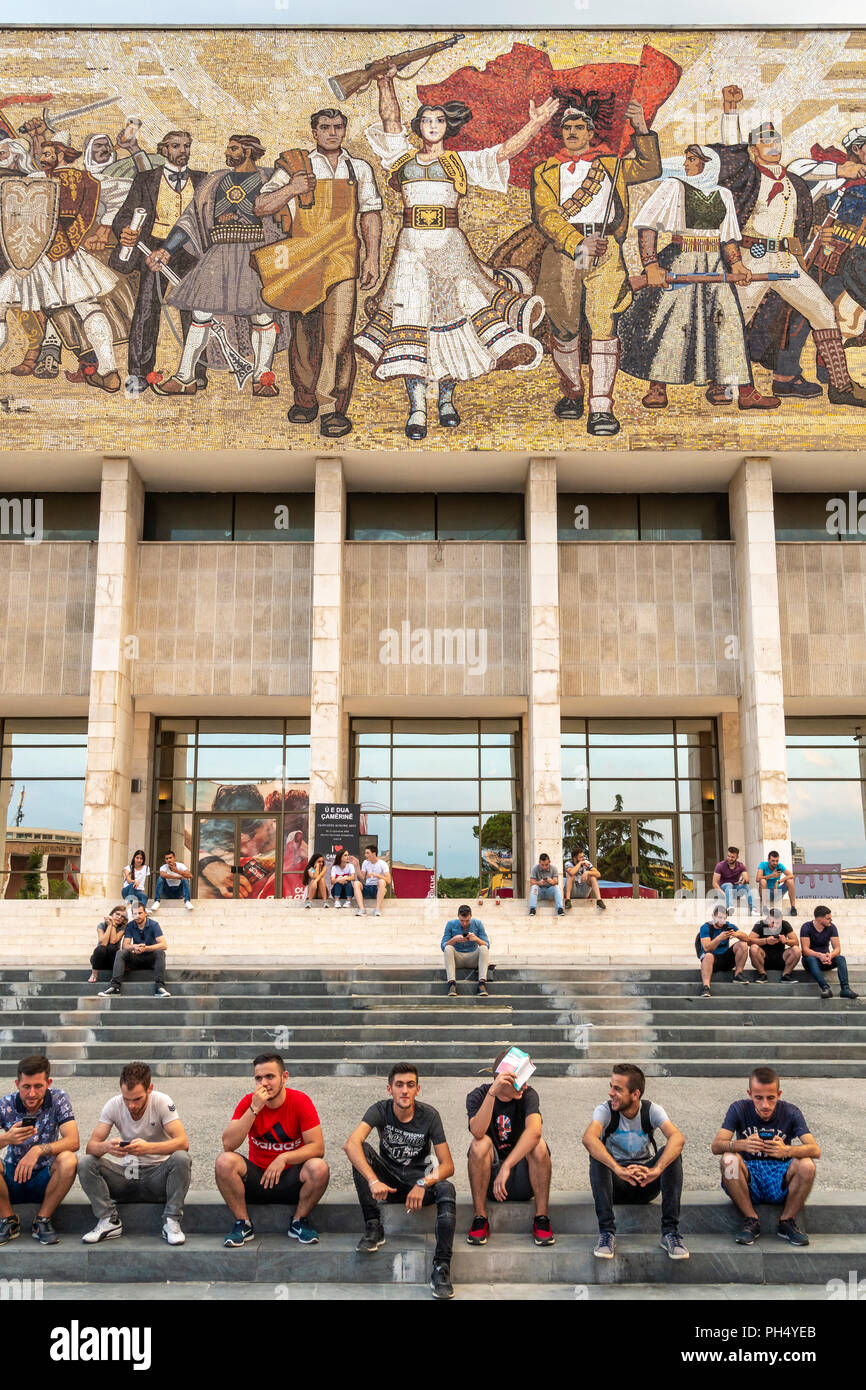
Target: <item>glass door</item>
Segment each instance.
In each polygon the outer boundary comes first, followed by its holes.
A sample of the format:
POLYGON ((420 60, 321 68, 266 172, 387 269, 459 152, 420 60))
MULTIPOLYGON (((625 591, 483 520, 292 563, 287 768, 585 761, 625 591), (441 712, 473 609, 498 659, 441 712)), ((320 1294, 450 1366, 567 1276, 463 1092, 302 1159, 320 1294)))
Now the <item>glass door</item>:
POLYGON ((195 896, 199 898, 256 898, 280 896, 281 876, 277 872, 278 823, 276 818, 233 815, 210 816, 201 814, 195 818, 196 845, 194 858, 195 868, 195 896))
POLYGON ((609 890, 606 896, 658 897, 673 898, 678 881, 679 861, 675 817, 670 815, 639 815, 627 813, 608 815, 590 815, 590 857, 599 871, 602 883, 608 885, 609 890))
POLYGON ((391 869, 395 895, 399 898, 435 898, 435 851, 436 839, 434 815, 393 815, 391 826, 391 869))
POLYGON ((437 815, 436 820, 436 895, 442 897, 460 897, 470 900, 477 895, 479 888, 479 822, 477 817, 437 815))

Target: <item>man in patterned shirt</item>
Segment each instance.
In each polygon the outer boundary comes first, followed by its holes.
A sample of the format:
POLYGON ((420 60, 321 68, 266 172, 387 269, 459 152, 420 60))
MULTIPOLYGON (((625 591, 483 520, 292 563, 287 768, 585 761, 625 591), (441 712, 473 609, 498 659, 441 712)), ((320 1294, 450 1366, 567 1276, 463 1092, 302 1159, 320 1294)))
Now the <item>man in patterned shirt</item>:
POLYGON ((0 1099, 0 1148, 3 1152, 3 1166, 0 1178, 0 1246, 20 1236, 20 1219, 13 1211, 13 1202, 38 1203, 39 1208, 32 1224, 32 1235, 40 1244, 53 1245, 59 1241, 50 1219, 75 1181, 79 1133, 67 1092, 52 1088, 49 1060, 43 1055, 30 1055, 19 1062, 16 1074, 16 1090, 0 1099))

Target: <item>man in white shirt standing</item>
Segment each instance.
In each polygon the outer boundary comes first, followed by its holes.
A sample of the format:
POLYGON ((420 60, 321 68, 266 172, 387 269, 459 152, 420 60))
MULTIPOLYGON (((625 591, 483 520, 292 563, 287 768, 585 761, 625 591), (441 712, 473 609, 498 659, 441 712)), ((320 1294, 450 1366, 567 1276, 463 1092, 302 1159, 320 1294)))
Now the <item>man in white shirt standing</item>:
POLYGON ((296 149, 281 153, 271 179, 264 184, 254 206, 257 215, 281 218, 287 239, 254 255, 263 281, 262 296, 272 307, 291 311, 290 373, 296 399, 287 416, 291 423, 311 423, 321 411, 320 434, 329 438, 344 436, 353 428, 347 412, 357 370, 353 339, 358 286, 365 291, 378 281, 382 201, 371 165, 342 149, 348 120, 338 109, 326 108, 312 114, 311 127, 317 146, 312 152, 296 149), (359 266, 362 239, 364 255, 359 266), (356 226, 360 220, 360 241, 356 226))
POLYGON ((106 1102, 78 1167, 79 1179, 97 1218, 97 1225, 82 1237, 84 1243, 93 1244, 120 1237, 123 1229, 116 1202, 165 1202, 162 1236, 170 1246, 184 1243, 185 1237, 180 1225, 191 1174, 190 1143, 171 1097, 153 1088, 150 1066, 140 1061, 124 1065, 120 1075, 120 1093, 106 1102), (113 1126, 118 1134, 109 1138, 113 1126))
MULTIPOLYGON (((801 312, 810 324, 817 351, 829 375, 828 398, 832 404, 866 407, 866 388, 851 380, 833 305, 804 268, 803 255, 813 220, 812 198, 806 182, 782 163, 782 137, 771 122, 764 121, 750 131, 747 144, 742 143, 738 110, 744 91, 732 83, 723 87, 722 143, 709 146, 721 157, 719 182, 732 192, 741 232, 742 262, 752 273, 796 272, 797 278, 772 283, 752 280, 750 284, 735 285, 746 326, 750 325, 764 297, 773 289, 786 304, 801 312)), ((792 382, 776 377, 785 394, 813 394, 800 374, 792 382)), ((717 383, 707 390, 707 399, 716 406, 731 403, 730 389, 717 383)), ((740 397, 740 409, 753 408, 753 403, 740 397)))
POLYGON ((177 899, 182 896, 186 910, 192 910, 190 895, 191 873, 186 865, 176 860, 176 856, 171 850, 165 853, 165 862, 161 865, 158 873, 154 898, 154 908, 157 909, 164 898, 168 900, 177 899))
POLYGON ((360 871, 363 881, 362 894, 364 899, 370 898, 375 899, 376 904, 374 915, 379 917, 387 886, 391 881, 391 875, 386 862, 378 857, 378 848, 373 846, 368 846, 364 852, 364 860, 360 867, 360 871))

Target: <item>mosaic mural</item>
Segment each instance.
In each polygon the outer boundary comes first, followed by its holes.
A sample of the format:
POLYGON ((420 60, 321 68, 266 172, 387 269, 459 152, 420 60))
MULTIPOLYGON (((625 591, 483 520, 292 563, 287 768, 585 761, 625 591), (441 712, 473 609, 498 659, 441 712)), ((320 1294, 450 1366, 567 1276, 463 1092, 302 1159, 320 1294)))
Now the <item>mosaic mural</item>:
POLYGON ((478 33, 256 30, 116 30, 0 31, 0 413, 4 449, 230 448, 507 450, 860 447, 866 429, 866 32, 484 31, 478 33))

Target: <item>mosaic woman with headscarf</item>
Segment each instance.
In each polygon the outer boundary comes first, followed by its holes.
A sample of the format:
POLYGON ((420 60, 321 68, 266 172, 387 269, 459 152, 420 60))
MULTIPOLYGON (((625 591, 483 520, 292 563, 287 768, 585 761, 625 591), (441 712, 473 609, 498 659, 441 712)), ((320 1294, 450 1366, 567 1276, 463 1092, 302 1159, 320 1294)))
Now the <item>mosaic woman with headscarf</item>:
POLYGON ((755 392, 746 348, 743 318, 733 284, 748 284, 752 275, 742 264, 739 243, 741 235, 732 194, 718 183, 720 157, 708 147, 689 145, 682 156, 662 161, 662 180, 634 218, 641 261, 647 278, 647 287, 636 294, 634 302, 619 320, 618 332, 622 345, 621 368, 629 374, 650 383, 641 404, 650 409, 668 406, 666 384, 707 385, 717 381, 742 392, 755 392), (730 283, 695 283, 665 289, 667 275, 718 273, 727 271, 730 283), (670 243, 658 252, 659 233, 670 233, 670 243))

